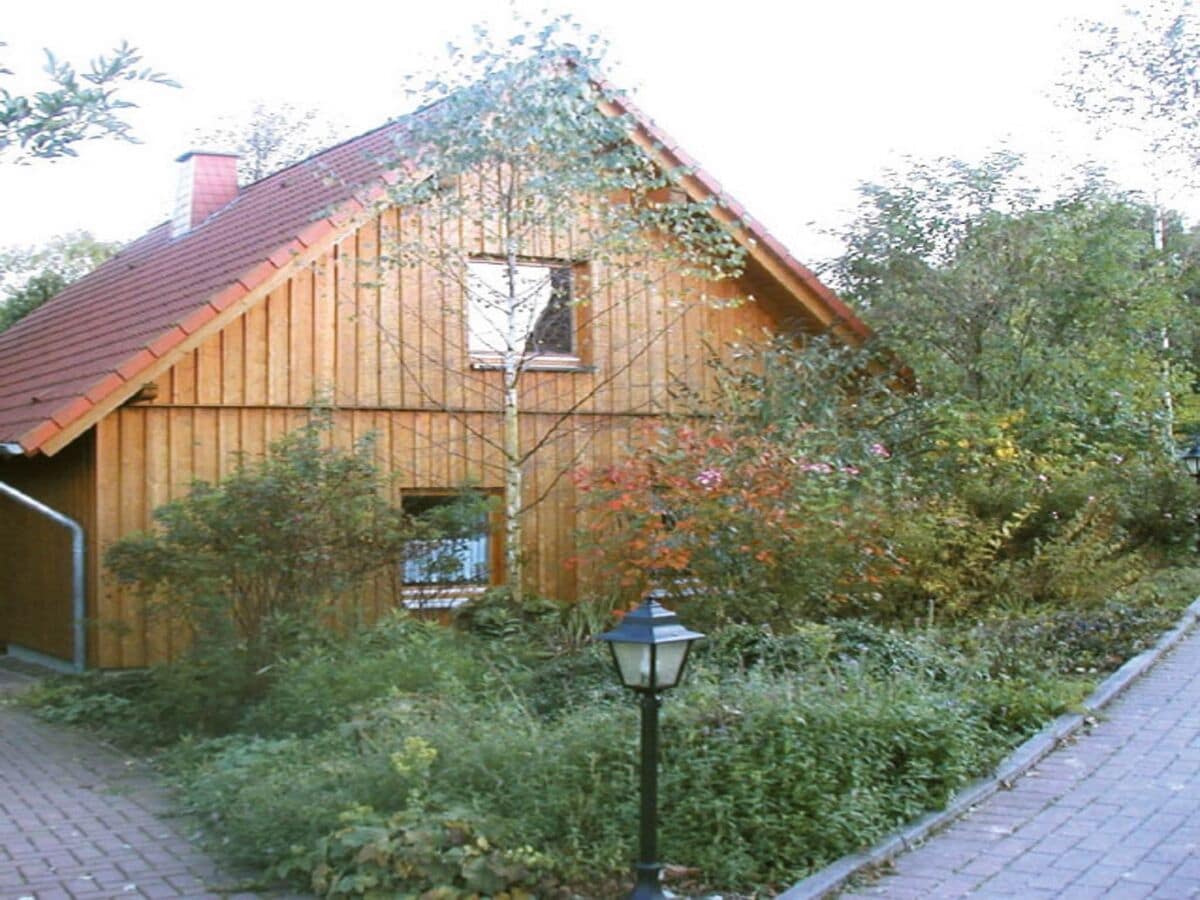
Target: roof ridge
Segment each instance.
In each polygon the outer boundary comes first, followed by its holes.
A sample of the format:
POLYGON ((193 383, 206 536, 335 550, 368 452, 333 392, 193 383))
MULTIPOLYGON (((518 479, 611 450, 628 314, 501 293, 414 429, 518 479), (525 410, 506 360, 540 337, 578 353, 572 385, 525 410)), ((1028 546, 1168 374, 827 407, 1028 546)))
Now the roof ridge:
POLYGON ((319 157, 336 151, 346 146, 391 128, 398 128, 407 120, 423 114, 443 102, 444 97, 421 104, 412 110, 390 118, 381 124, 340 140, 336 143, 316 151, 301 159, 294 161, 279 169, 271 172, 254 181, 242 186, 239 190, 247 190, 286 173, 290 170, 314 161, 319 157))

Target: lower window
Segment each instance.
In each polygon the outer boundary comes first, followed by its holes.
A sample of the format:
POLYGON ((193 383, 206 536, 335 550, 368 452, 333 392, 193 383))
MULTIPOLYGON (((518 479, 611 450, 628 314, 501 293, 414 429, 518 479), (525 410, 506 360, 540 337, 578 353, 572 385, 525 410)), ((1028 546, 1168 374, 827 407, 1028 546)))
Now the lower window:
POLYGON ((404 513, 427 522, 441 534, 438 538, 408 541, 400 568, 404 605, 411 608, 451 608, 462 605, 481 593, 492 583, 496 548, 485 494, 472 493, 444 493, 404 492, 401 503, 404 513))

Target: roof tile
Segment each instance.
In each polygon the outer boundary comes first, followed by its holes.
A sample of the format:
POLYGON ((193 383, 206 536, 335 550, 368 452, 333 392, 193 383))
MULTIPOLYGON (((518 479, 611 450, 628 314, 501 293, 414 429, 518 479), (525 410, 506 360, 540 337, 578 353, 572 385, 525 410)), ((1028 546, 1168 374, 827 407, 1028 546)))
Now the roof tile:
POLYGON ((241 280, 220 292, 210 299, 209 304, 214 311, 222 311, 245 297, 251 289, 241 280))
POLYGON ((310 247, 324 239, 335 230, 333 223, 326 219, 321 219, 312 223, 306 227, 296 235, 296 240, 306 247, 310 247))
MULTIPOLYGON (((268 259, 261 262, 238 277, 239 283, 245 287, 248 292, 253 290, 277 272, 279 268, 268 259)), ((225 308, 213 302, 214 307, 221 309, 225 308)))
POLYGON ((148 344, 147 348, 156 358, 160 358, 180 344, 187 337, 187 333, 179 327, 175 326, 148 344))
POLYGON ((305 249, 305 245, 301 243, 298 239, 294 239, 286 245, 278 249, 268 257, 272 264, 281 269, 290 262, 305 249))
POLYGON ((27 451, 40 446, 60 432, 62 428, 52 419, 44 419, 35 427, 21 435, 17 440, 27 451))
POLYGON ((178 325, 184 332, 190 334, 194 333, 217 316, 217 311, 210 305, 206 305, 194 311, 181 321, 178 325))
POLYGON ((125 383, 125 379, 115 373, 110 373, 95 384, 88 392, 85 396, 94 403, 98 403, 113 391, 118 389, 125 383))
POLYGON ((95 405, 85 397, 77 397, 55 412, 53 416, 54 421, 61 427, 65 428, 79 417, 85 414, 95 405))
POLYGON ((127 380, 134 378, 146 368, 154 362, 156 358, 153 353, 146 349, 142 349, 119 365, 117 370, 119 374, 127 380))

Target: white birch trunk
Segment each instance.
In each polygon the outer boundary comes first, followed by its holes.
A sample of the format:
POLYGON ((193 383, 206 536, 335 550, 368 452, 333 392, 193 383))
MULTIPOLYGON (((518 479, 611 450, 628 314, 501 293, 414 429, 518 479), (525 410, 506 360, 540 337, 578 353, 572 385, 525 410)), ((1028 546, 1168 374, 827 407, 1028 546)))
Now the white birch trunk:
MULTIPOLYGON (((1163 443, 1168 454, 1173 458, 1175 453, 1174 427, 1175 421, 1175 408, 1171 386, 1171 369, 1169 356, 1171 347, 1169 328, 1164 324, 1160 334, 1162 355, 1161 368, 1162 391, 1164 412, 1163 443)), ((1156 201, 1154 208, 1153 231, 1153 246, 1157 252, 1162 253, 1165 249, 1165 223, 1161 207, 1156 201)))
POLYGON ((522 494, 520 415, 518 387, 522 361, 523 337, 519 332, 521 298, 517 293, 518 259, 515 244, 510 237, 506 253, 508 298, 507 313, 507 328, 503 366, 503 381, 504 385, 503 408, 504 501, 505 579, 513 601, 519 605, 523 600, 522 531, 520 518, 522 494))

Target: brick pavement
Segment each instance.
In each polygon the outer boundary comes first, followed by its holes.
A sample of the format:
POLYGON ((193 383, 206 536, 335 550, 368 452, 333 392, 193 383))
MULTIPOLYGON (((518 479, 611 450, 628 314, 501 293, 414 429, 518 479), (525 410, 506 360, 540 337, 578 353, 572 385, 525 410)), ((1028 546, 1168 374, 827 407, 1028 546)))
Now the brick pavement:
POLYGON ((99 900, 103 898, 253 898, 265 895, 237 892, 236 883, 192 843, 194 835, 184 819, 170 817, 170 802, 145 765, 117 753, 83 733, 45 723, 2 701, 5 695, 26 687, 32 680, 12 669, 0 667, 0 900, 99 900))
POLYGON ((1200 630, 1196 630, 1107 708, 1100 722, 1070 743, 1054 751, 1009 790, 998 793, 923 846, 896 858, 890 875, 842 894, 854 898, 1056 897, 1061 898, 1200 898, 1200 630))

